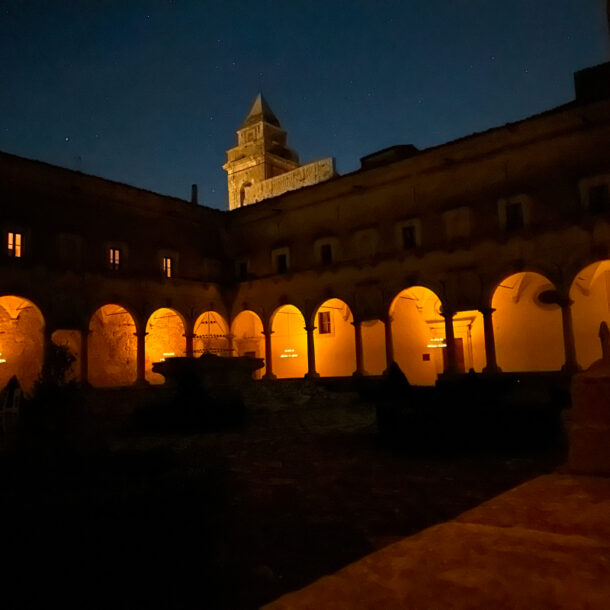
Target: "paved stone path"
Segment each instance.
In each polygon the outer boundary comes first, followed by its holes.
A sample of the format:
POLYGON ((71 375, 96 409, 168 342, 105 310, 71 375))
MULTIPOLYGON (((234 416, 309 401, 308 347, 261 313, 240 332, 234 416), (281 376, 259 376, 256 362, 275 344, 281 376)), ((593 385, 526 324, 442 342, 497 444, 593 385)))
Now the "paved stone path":
POLYGON ((610 479, 606 478, 553 474, 539 477, 494 498, 450 521, 430 528, 387 547, 299 591, 289 594, 266 606, 266 610, 425 609, 503 608, 533 610, 540 608, 607 610, 610 606, 610 479))

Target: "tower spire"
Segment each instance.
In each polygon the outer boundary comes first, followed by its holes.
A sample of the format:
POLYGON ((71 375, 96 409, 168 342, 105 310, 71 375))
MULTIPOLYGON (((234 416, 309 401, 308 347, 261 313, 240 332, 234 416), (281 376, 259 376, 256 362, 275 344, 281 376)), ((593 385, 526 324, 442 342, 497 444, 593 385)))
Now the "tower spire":
POLYGON ((298 155, 286 145, 287 134, 260 91, 252 103, 246 117, 237 131, 237 146, 227 151, 227 161, 223 167, 228 173, 229 203, 230 210, 255 202, 248 195, 249 188, 299 167, 298 155))

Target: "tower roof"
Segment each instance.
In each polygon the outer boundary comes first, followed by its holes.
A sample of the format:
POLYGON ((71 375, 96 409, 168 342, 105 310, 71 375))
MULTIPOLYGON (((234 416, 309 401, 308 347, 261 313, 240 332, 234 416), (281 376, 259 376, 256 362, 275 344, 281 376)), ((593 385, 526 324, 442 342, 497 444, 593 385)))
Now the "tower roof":
POLYGON ((271 124, 280 127, 279 121, 269 106, 267 102, 260 92, 255 99, 244 121, 241 126, 241 128, 263 121, 271 124))

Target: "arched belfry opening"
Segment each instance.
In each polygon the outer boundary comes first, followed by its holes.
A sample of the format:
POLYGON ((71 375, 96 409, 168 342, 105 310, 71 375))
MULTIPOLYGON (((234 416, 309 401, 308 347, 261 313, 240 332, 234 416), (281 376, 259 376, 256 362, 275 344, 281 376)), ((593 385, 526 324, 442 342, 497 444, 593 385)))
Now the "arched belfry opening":
POLYGON ((0 389, 4 387, 11 377, 16 376, 21 386, 25 392, 30 392, 41 371, 44 357, 44 331, 45 323, 41 311, 33 302, 25 298, 17 296, 2 296, 0 300, 0 389))
POLYGON ((123 307, 117 304, 108 304, 99 308, 90 319, 88 343, 88 362, 89 382, 95 387, 110 387, 130 385, 135 383, 137 375, 137 342, 135 321, 130 313, 123 307))
POLYGON ((271 341, 273 372, 278 378, 303 378, 308 370, 307 343, 307 336, 305 328, 305 320, 300 310, 292 305, 284 305, 275 311, 271 319, 271 341))
POLYGON ((571 312, 577 363, 583 368, 589 367, 593 362, 602 357, 601 344, 599 338, 600 322, 606 322, 610 327, 610 260, 602 260, 589 265, 576 274, 570 289, 571 312))
POLYGON ((315 315, 315 324, 314 339, 316 370, 322 376, 331 377, 352 375, 356 369, 355 339, 352 313, 348 305, 340 299, 333 298, 324 302, 318 309, 315 315))
POLYGON ((553 283, 541 274, 533 272, 519 272, 502 280, 496 288, 492 298, 493 322, 497 363, 503 372, 550 371, 560 370, 565 361, 561 310, 558 293, 553 283))

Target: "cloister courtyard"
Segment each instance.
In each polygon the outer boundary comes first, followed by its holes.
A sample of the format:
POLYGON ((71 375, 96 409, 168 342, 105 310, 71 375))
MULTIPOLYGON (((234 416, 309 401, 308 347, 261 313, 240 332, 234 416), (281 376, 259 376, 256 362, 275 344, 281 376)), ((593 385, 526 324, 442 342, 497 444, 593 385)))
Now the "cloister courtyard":
POLYGON ((9 564, 4 579, 12 608, 37 606, 41 603, 82 608, 255 608, 306 584, 404 536, 446 520, 535 475, 553 470, 564 458, 561 445, 552 443, 539 450, 515 448, 489 452, 458 444, 458 450, 445 453, 420 451, 384 443, 377 432, 374 407, 349 386, 305 381, 258 382, 246 392, 246 419, 241 427, 213 432, 183 431, 175 433, 137 429, 128 413, 163 397, 166 388, 90 390, 82 396, 87 405, 87 417, 80 420, 63 446, 35 446, 31 451, 1 454, 3 537, 3 553, 9 564))

